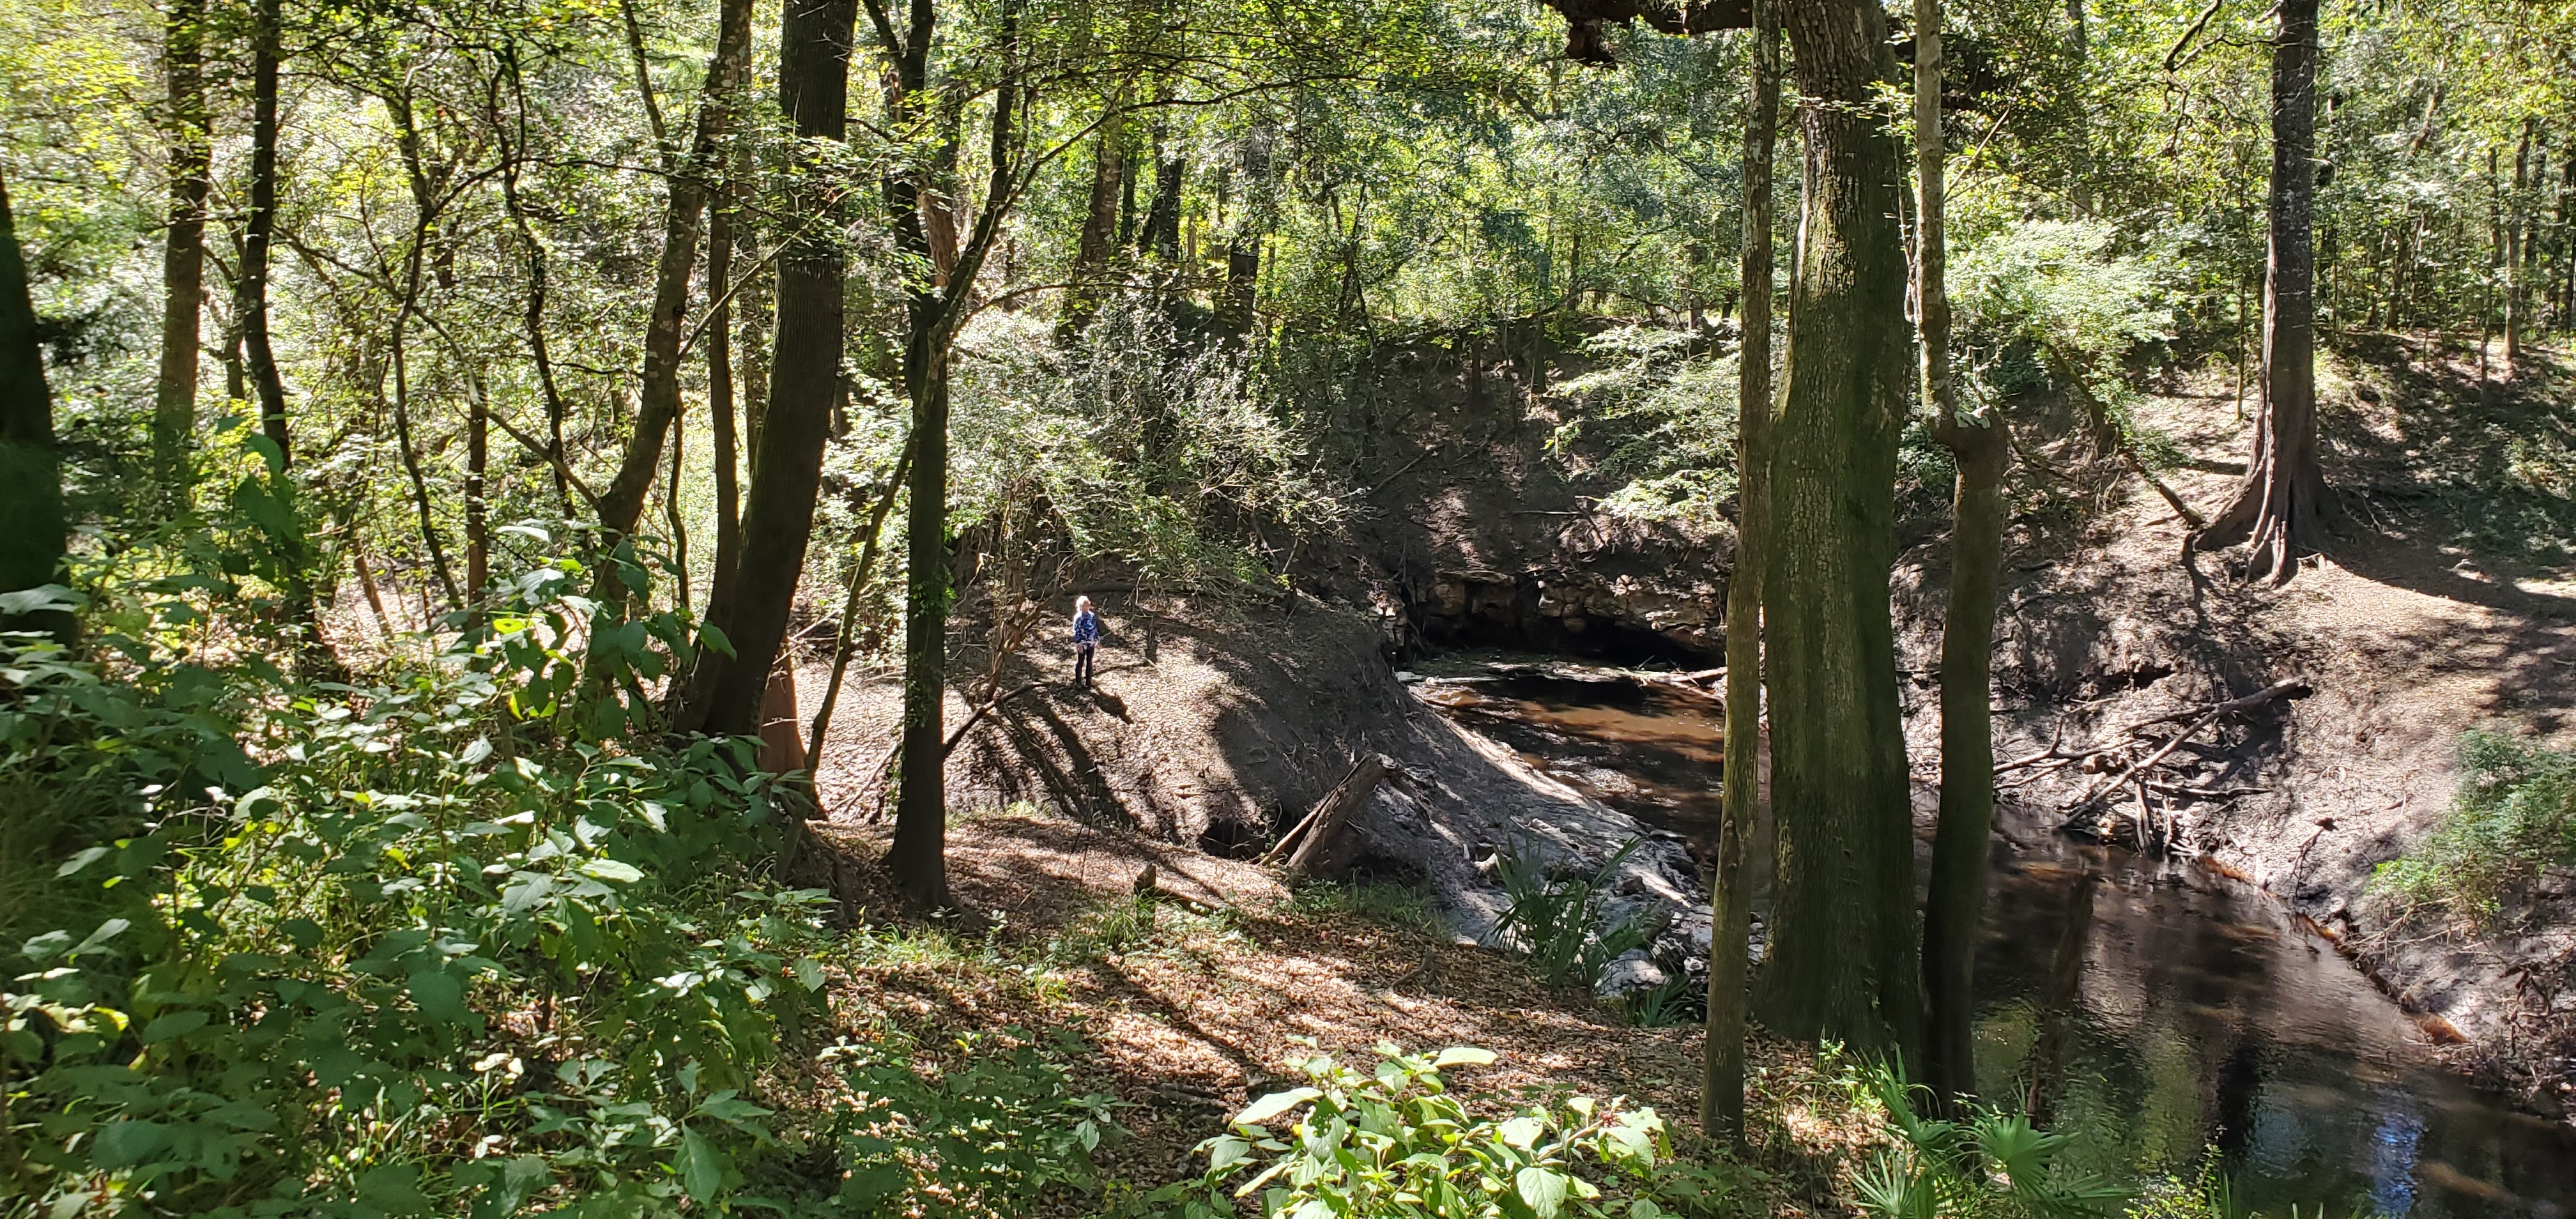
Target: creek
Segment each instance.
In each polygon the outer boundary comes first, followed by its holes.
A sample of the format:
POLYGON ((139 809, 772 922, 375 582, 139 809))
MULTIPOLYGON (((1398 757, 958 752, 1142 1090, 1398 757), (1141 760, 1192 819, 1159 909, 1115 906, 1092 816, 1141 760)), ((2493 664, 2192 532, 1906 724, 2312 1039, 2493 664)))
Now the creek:
MULTIPOLYGON (((2130 1179, 2193 1174, 2215 1153, 2239 1205, 2273 1215, 2311 1213, 2563 1219, 2576 1213, 2576 1127, 2527 1112, 2438 1065, 2420 1028, 2334 949, 2261 892, 2190 862, 2155 859, 2023 825, 1995 839, 1988 908, 1979 958, 1978 1080, 1983 1095, 2012 1097, 2053 1128, 2074 1135, 2091 1165, 2130 1179)), ((1697 690, 1602 673, 1517 665, 1445 668, 1419 689, 1452 718, 1517 750, 1527 762, 1639 820, 1683 836, 1700 859, 1714 846, 1724 726, 1719 701, 1697 690)))

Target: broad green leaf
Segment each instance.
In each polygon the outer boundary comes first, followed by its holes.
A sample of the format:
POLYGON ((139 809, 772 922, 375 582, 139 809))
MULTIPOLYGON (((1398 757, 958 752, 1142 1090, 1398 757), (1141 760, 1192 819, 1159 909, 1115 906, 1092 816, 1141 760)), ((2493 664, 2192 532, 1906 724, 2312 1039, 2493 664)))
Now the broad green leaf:
POLYGON ((681 1167, 684 1187, 692 1198, 703 1205, 711 1202, 722 1187, 725 1163, 722 1154, 693 1127, 684 1127, 684 1142, 681 1167))
POLYGON ((619 883, 633 883, 643 880, 644 874, 633 866, 617 860, 605 858, 595 858, 582 863, 579 872, 597 879, 619 883))
POLYGON ((473 1023, 475 1018, 462 1002, 463 985, 455 976, 442 970, 420 970, 409 975, 407 988, 414 1002, 423 1014, 447 1024, 459 1025, 473 1023))
POLYGON ((1439 1052, 1432 1065, 1436 1068, 1444 1069, 1454 1066, 1490 1066, 1497 1061, 1496 1055, 1490 1051, 1471 1047, 1450 1047, 1439 1052))
POLYGON ((1255 1101, 1232 1120, 1235 1125, 1261 1125, 1273 1120, 1297 1106, 1322 1095, 1321 1091, 1312 1087, 1301 1087, 1284 1092, 1268 1094, 1255 1101))
POLYGON ((1562 1173, 1536 1166, 1520 1169, 1514 1179, 1514 1190, 1523 1202, 1541 1219, 1553 1219, 1563 1211, 1568 1189, 1566 1177, 1562 1173))

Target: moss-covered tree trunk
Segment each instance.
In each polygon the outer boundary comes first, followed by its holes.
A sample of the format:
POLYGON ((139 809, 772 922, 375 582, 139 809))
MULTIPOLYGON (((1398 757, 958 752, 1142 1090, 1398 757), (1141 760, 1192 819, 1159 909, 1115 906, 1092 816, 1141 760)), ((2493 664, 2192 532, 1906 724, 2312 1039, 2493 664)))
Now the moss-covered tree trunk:
POLYGON ((1713 923, 1701 1116, 1707 1134, 1740 1138, 1744 1131, 1744 1043, 1751 894, 1745 868, 1747 845, 1758 815, 1761 723, 1761 607, 1770 513, 1767 438, 1772 405, 1770 332, 1773 289, 1773 170, 1780 74, 1777 0, 1752 0, 1751 65, 1742 153, 1743 220, 1738 415, 1738 535, 1726 606, 1726 718, 1722 823, 1712 901, 1713 923))
POLYGON ((1783 9, 1802 101, 1806 183, 1799 272, 1791 300, 1783 409, 1771 432, 1772 559, 1764 588, 1765 664, 1771 734, 1776 877, 1768 954, 1755 984, 1755 1010, 1773 1031, 1803 1039, 1832 1039, 1857 1047, 1912 1047, 1918 1041, 1921 1001, 1907 774, 1889 599, 1896 456, 1912 363, 1906 314, 1907 262, 1898 225, 1904 162, 1876 95, 1896 74, 1881 11, 1872 0, 1802 0, 1783 9))

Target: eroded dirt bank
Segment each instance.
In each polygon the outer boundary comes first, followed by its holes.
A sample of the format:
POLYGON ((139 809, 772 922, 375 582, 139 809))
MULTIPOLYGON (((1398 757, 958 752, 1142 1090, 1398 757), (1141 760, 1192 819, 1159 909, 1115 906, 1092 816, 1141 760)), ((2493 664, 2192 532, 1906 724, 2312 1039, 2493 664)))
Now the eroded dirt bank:
MULTIPOLYGON (((2460 1056, 2545 1107, 2576 1090, 2576 1064, 2563 1049, 2576 1020, 2576 877, 2547 875, 2492 936, 2398 928, 2367 888, 2372 872, 2435 825, 2452 798, 2458 734, 2477 725, 2564 739, 2576 704, 2576 593, 2565 550, 2526 544, 2568 501, 2504 461, 2502 436, 2558 418, 2571 387, 2537 362, 2519 388, 2478 393, 2457 360, 2391 341, 2338 364, 2326 381, 2329 474, 2348 497, 2354 536, 2282 591, 2241 586, 2220 554, 2182 559, 2183 524, 2160 497, 2039 409, 2028 422, 1996 667, 2001 757, 2114 744, 2130 725, 2302 678, 2314 693, 2220 721, 2176 750, 2146 792, 2151 821, 2175 849, 2267 890, 2336 940, 2460 1056)), ((1425 705, 1397 674, 1425 650, 1499 644, 1679 670, 1708 663, 1721 646, 1727 536, 1614 519, 1596 508, 1608 488, 1579 450, 1547 450, 1556 412, 1500 359, 1435 351, 1389 362, 1376 404, 1328 443, 1362 506, 1346 532, 1303 549, 1289 596, 1256 602, 1134 598, 1101 588, 1111 633, 1098 692, 1065 690, 1068 662, 1044 645, 1005 664, 1010 698, 967 735, 951 768, 963 807, 1020 802, 1237 856, 1255 855, 1369 752, 1393 760, 1397 773, 1359 820, 1352 863, 1425 876, 1471 933, 1500 909, 1489 860, 1516 840, 1553 857, 1597 861, 1644 828, 1425 705)), ((1938 493, 1915 489, 1897 586, 1912 752, 1925 785, 1936 779, 1934 696, 1943 556, 1938 493)), ((2179 378, 2134 406, 2141 423, 2174 443, 2173 491, 2207 511, 2233 486, 2248 440, 2227 383, 2179 378)), ((891 684, 863 679, 820 770, 836 816, 864 819, 894 715, 891 684)), ((1670 945, 1705 947, 1705 904, 1683 842, 1654 833, 1618 882, 1623 911, 1647 905, 1675 912, 1670 945)), ((2006 776, 2015 817, 2050 824, 2098 782, 2100 772, 2044 764, 2006 776)), ((2074 819, 2078 828, 2134 833, 2134 805, 2112 800, 2074 819)))

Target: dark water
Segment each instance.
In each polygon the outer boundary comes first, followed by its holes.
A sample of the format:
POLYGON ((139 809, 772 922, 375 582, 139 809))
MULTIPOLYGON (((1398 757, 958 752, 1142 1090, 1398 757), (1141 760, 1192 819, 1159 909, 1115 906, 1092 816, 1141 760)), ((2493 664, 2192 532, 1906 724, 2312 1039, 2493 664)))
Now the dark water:
MULTIPOLYGON (((1980 969, 1979 1081, 1985 1095, 2018 1097, 2054 1128, 2076 1135, 2092 1165, 2130 1178, 2193 1173, 2214 1148, 2242 1203, 2272 1215, 2316 1212, 2460 1217, 2576 1215, 2576 1127, 2526 1113, 2434 1065, 2422 1031, 2321 938, 2303 930, 2269 897, 2204 870, 2030 830, 1997 839, 1980 969)), ((1498 677, 1427 682, 1423 696, 1571 784, 1700 846, 1713 842, 1723 722, 1715 699, 1670 687, 1514 672, 1498 677)))

